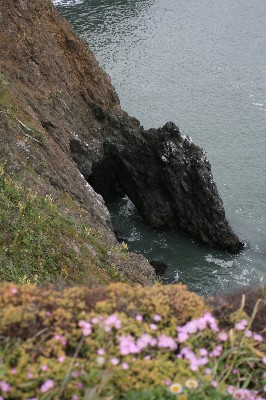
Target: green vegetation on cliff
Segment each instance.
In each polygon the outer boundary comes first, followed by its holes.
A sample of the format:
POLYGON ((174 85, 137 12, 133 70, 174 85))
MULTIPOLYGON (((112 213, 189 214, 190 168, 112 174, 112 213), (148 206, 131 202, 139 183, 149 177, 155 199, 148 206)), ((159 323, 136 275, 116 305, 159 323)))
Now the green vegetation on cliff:
POLYGON ((56 283, 80 283, 97 276, 101 279, 100 283, 107 283, 113 280, 125 280, 118 270, 107 262, 107 252, 111 250, 118 253, 123 251, 123 247, 111 248, 104 244, 99 235, 91 229, 80 223, 75 218, 71 218, 71 208, 75 208, 77 213, 78 204, 74 203, 70 196, 65 195, 63 199, 55 201, 49 195, 41 196, 26 188, 15 179, 7 175, 1 166, 0 173, 0 223, 1 227, 0 236, 0 281, 7 281, 19 283, 27 283, 42 284, 46 282, 56 283), (69 215, 62 211, 63 203, 68 206, 67 210, 69 215))

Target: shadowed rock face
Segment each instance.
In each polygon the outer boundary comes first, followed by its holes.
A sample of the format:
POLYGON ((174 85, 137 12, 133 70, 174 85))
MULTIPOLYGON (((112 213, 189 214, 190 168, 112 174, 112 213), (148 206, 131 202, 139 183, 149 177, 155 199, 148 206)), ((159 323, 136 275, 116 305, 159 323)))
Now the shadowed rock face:
POLYGON ((120 193, 128 196, 135 205, 148 225, 153 228, 163 230, 182 230, 191 236, 208 245, 222 248, 234 253, 239 252, 243 246, 230 227, 226 219, 222 201, 218 193, 211 171, 211 167, 202 149, 194 144, 190 138, 182 135, 174 123, 169 122, 162 129, 152 129, 145 131, 140 128, 138 134, 127 132, 118 140, 107 138, 104 143, 105 149, 105 156, 101 162, 94 165, 89 179, 95 189, 107 199, 120 193))
MULTIPOLYGON (((103 203, 84 183, 84 177, 105 200, 115 196, 128 195, 150 227, 161 229, 181 230, 204 243, 236 253, 242 248, 242 244, 230 228, 226 219, 222 202, 212 177, 210 165, 201 149, 181 134, 173 123, 168 123, 162 128, 145 131, 137 120, 131 117, 120 108, 118 97, 107 75, 99 66, 88 46, 59 15, 49 0, 1 0, 0 17, 2 27, 0 34, 1 53, 0 69, 7 81, 19 110, 18 117, 43 136, 43 146, 31 141, 28 154, 24 154, 17 144, 21 137, 7 134, 6 148, 3 154, 11 168, 14 163, 21 168, 28 165, 43 180, 43 191, 48 192, 52 186, 69 193, 86 208, 88 215, 114 240, 110 232, 108 212, 103 203)), ((3 116, 15 123, 8 106, 3 116)))

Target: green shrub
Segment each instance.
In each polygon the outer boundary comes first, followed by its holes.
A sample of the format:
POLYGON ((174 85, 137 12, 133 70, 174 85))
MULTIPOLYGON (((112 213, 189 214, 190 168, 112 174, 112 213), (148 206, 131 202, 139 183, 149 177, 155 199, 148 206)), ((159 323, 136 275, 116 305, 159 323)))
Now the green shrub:
POLYGON ((245 393, 247 399, 259 398, 254 391, 261 394, 266 383, 265 366, 265 346, 260 335, 250 332, 250 326, 255 315, 257 305, 252 318, 243 318, 243 305, 235 317, 240 319, 227 331, 220 331, 213 316, 204 310, 203 299, 188 291, 183 285, 157 285, 147 288, 114 283, 108 287, 93 289, 78 287, 61 290, 31 286, 16 286, 12 284, 6 284, 1 287, 0 302, 0 393, 7 399, 81 399, 130 400, 135 398, 144 399, 210 399, 225 400, 245 393), (180 306, 180 301, 187 305, 187 309, 180 306), (181 393, 176 390, 182 385, 181 393))

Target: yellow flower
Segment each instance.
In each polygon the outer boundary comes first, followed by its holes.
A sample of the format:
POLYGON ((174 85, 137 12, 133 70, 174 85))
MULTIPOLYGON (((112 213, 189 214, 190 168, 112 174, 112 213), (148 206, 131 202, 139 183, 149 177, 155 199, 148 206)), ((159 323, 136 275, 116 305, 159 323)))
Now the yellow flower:
POLYGON ((198 387, 198 383, 197 381, 193 379, 188 379, 190 380, 187 380, 185 384, 187 388, 192 389, 196 389, 198 387))
POLYGON ((181 393, 183 389, 181 384, 177 383, 173 383, 170 387, 170 389, 169 387, 171 393, 176 394, 177 394, 181 393))
POLYGON ((208 373, 205 377, 205 378, 209 383, 212 379, 212 376, 209 374, 208 373))
POLYGON ((180 400, 187 400, 187 395, 185 394, 181 394, 180 397, 179 395, 177 399, 180 400))

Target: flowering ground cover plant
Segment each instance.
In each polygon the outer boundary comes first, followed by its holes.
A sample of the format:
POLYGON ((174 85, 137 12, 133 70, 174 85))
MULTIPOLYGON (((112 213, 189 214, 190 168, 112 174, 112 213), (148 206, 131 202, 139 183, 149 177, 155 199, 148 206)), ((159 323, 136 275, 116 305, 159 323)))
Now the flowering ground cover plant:
POLYGON ((10 284, 2 286, 0 298, 0 399, 69 399, 73 400, 84 399, 158 400, 165 399, 193 400, 206 399, 236 399, 259 400, 265 398, 266 382, 266 365, 265 344, 260 333, 251 331, 251 325, 260 304, 256 304, 252 315, 248 317, 244 312, 244 296, 241 308, 232 315, 232 322, 228 329, 220 329, 219 324, 201 298, 181 285, 155 285, 149 288, 119 284, 91 290, 79 287, 64 290, 44 289, 32 286, 17 286, 10 284))

